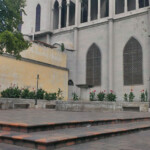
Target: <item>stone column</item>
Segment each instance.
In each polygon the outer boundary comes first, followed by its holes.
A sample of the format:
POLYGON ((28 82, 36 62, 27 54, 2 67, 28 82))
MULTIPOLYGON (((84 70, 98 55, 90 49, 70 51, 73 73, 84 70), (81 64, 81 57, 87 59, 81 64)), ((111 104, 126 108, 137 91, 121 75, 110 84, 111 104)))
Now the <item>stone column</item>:
POLYGON ((88 0, 88 22, 92 21, 91 20, 91 0, 88 0))
POLYGON ((107 89, 108 91, 113 90, 114 74, 114 61, 113 63, 114 57, 113 58, 114 51, 114 47, 113 43, 115 42, 113 42, 114 36, 113 38, 114 32, 114 25, 113 20, 114 12, 114 8, 115 0, 111 0, 110 2, 109 9, 109 13, 108 28, 108 33, 109 37, 108 42, 108 71, 107 69, 108 73, 108 78, 107 89))
POLYGON ((70 5, 70 1, 68 0, 67 3, 67 17, 66 22, 66 26, 69 26, 69 13, 70 5))
POLYGON ((61 26, 61 12, 62 6, 59 6, 59 21, 58 25, 59 23, 58 27, 60 30, 61 26))
POLYGON ((98 0, 98 12, 97 16, 98 18, 96 19, 100 19, 101 15, 100 16, 101 12, 100 14, 101 4, 101 0, 98 0))
POLYGON ((140 9, 139 8, 139 0, 136 0, 136 10, 140 9))
POLYGON ((127 0, 123 0, 125 1, 124 4, 124 12, 126 13, 128 11, 128 7, 127 0))

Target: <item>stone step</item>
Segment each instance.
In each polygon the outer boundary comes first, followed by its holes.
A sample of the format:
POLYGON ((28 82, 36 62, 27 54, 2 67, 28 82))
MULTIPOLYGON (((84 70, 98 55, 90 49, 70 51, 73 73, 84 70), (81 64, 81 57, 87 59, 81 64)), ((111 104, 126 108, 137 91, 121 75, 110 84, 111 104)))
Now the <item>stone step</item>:
POLYGON ((150 121, 140 121, 138 122, 134 122, 122 124, 115 124, 100 126, 92 126, 82 127, 71 129, 63 129, 52 131, 47 131, 32 133, 27 133, 11 132, 1 131, 0 136, 0 142, 3 143, 11 144, 41 150, 52 150, 58 148, 77 144, 100 139, 108 137, 131 133, 143 130, 147 130, 150 129, 150 121))
POLYGON ((125 123, 141 121, 150 121, 150 117, 137 117, 135 118, 120 118, 106 119, 96 120, 78 121, 72 121, 56 123, 52 123, 52 122, 44 124, 31 125, 24 123, 16 123, 0 122, 0 130, 5 131, 14 131, 27 133, 43 131, 55 130, 59 129, 74 128, 89 126, 89 125, 92 126, 104 125, 111 124, 125 123))

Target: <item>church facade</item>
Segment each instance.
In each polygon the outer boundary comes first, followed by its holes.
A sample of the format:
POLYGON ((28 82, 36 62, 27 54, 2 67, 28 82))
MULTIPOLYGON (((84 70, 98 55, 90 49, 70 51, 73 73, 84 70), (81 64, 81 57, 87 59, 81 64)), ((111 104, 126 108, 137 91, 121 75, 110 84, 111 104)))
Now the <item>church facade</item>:
POLYGON ((139 100, 140 95, 140 91, 144 89, 149 91, 150 63, 150 15, 149 0, 35 0, 33 1, 27 0, 27 5, 25 9, 27 15, 22 16, 24 23, 20 28, 21 32, 32 40, 38 40, 56 46, 64 44, 68 58, 67 66, 69 70, 69 96, 71 99, 71 93, 76 92, 82 99, 89 100, 89 90, 96 90, 97 93, 104 90, 108 92, 112 90, 116 93, 118 100, 123 100, 123 95, 132 89, 136 96, 136 100, 139 100))

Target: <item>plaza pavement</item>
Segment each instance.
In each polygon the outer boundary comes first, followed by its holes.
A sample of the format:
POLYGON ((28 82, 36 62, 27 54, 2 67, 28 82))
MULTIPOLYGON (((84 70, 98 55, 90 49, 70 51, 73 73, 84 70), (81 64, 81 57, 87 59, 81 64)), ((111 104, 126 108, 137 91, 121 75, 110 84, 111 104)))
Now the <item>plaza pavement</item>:
POLYGON ((16 109, 14 110, 0 110, 0 122, 17 123, 24 123, 30 125, 40 124, 51 123, 57 123, 75 121, 81 121, 94 120, 113 119, 127 118, 144 117, 150 117, 150 113, 134 112, 68 112, 58 111, 46 109, 16 109))
MULTIPOLYGON (((97 120, 118 119, 127 118, 146 117, 150 117, 150 113, 128 112, 63 112, 45 109, 20 109, 16 110, 0 110, 0 122, 17 123, 24 123, 29 125, 33 125, 49 123, 57 123, 73 121, 78 121, 97 120)), ((146 130, 148 131, 143 131, 135 133, 130 134, 111 137, 107 137, 107 138, 89 142, 87 143, 79 144, 61 148, 58 148, 58 150, 150 150, 150 130, 146 130)), ((129 122, 131 123, 123 124, 116 124, 91 127, 83 127, 71 129, 65 129, 61 130, 40 132, 31 133, 32 138, 43 138, 43 137, 49 140, 51 140, 50 134, 51 136, 56 138, 61 136, 65 137, 66 136, 79 135, 81 131, 84 135, 87 132, 92 132, 99 131, 101 132, 114 129, 124 128, 139 126, 142 122, 129 122)), ((33 150, 33 149, 17 146, 6 144, 0 143, 0 150, 33 150)), ((147 125, 145 124, 150 124, 150 121, 147 121, 142 124, 147 125)), ((14 133, 18 135, 23 133, 14 133)))

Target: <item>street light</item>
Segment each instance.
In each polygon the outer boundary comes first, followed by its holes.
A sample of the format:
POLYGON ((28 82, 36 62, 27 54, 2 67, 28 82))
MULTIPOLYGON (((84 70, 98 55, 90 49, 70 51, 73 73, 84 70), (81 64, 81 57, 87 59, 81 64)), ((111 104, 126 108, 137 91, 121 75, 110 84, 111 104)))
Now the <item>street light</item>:
POLYGON ((37 78, 35 79, 37 79, 37 83, 36 94, 35 101, 35 105, 37 105, 37 97, 38 87, 39 75, 40 74, 37 74, 37 78))

